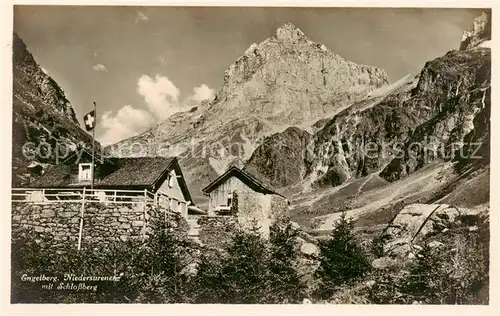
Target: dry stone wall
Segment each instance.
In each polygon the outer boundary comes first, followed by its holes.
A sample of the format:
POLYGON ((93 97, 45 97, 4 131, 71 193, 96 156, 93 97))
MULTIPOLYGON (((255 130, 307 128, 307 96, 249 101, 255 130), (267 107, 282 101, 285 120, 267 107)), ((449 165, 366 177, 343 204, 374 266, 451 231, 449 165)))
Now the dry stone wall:
MULTIPOLYGON (((187 235, 189 230, 188 222, 182 216, 166 213, 161 209, 140 203, 130 204, 120 204, 96 202, 86 202, 84 206, 84 215, 81 244, 82 248, 91 247, 116 241, 125 241, 130 238, 146 238, 152 231, 152 226, 154 219, 163 220, 172 228, 187 235)), ((269 227, 276 220, 288 216, 288 205, 285 199, 276 195, 238 194, 238 206, 234 216, 201 216, 196 220, 199 231, 198 236, 201 243, 209 247, 221 248, 230 240, 230 233, 238 226, 250 228, 254 221, 260 226, 264 237, 269 236, 269 227)), ((13 233, 20 230, 31 230, 43 237, 49 237, 51 247, 66 247, 70 244, 77 248, 79 238, 82 203, 54 203, 42 204, 30 202, 12 203, 12 229, 13 233)))
POLYGON ((13 233, 21 229, 30 229, 41 235, 49 235, 53 236, 55 246, 62 245, 67 242, 74 243, 76 248, 78 240, 80 217, 80 210, 81 204, 77 203, 56 204, 46 205, 27 203, 13 203, 12 208, 12 229, 13 233))
MULTIPOLYGON (((82 247, 91 247, 98 244, 105 244, 115 241, 124 241, 130 238, 145 238, 152 230, 151 224, 153 219, 165 220, 172 222, 171 226, 187 233, 187 224, 181 216, 171 215, 166 216, 162 210, 141 203, 133 204, 108 204, 97 202, 86 202, 84 208, 82 239, 82 247)), ((77 247, 79 235, 82 203, 65 203, 37 204, 30 202, 12 204, 12 229, 13 233, 20 230, 32 230, 42 236, 48 236, 53 241, 50 246, 56 247, 65 246, 70 242, 77 247)))

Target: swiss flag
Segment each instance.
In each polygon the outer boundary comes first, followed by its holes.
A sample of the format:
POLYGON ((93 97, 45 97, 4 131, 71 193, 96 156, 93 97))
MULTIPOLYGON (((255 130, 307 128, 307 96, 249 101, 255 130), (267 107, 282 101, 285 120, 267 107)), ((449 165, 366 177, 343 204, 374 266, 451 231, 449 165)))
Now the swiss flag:
POLYGON ((93 130, 95 128, 96 124, 96 114, 94 109, 93 111, 92 111, 88 113, 83 117, 86 130, 89 131, 93 130))

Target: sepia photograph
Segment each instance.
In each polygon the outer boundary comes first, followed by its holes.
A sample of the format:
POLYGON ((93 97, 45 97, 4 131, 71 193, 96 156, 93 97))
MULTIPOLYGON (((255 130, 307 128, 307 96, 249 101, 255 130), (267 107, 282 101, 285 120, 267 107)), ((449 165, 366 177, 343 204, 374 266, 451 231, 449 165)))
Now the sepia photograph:
POLYGON ((378 7, 311 7, 13 5, 12 60, 12 140, 10 192, 10 304, 309 304, 492 305, 490 293, 490 218, 491 86, 492 8, 378 7))

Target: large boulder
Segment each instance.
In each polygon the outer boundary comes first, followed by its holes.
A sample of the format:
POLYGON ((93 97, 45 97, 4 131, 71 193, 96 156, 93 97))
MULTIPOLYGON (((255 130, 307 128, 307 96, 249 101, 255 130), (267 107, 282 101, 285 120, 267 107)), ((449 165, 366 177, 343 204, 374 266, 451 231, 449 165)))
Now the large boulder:
POLYGON ((398 261, 392 258, 388 257, 382 257, 374 260, 373 260, 371 264, 374 269, 385 269, 393 267, 397 265, 398 263, 398 261))
POLYGON ((420 229, 419 236, 423 236, 427 235, 432 232, 441 231, 449 226, 450 223, 454 222, 460 214, 459 209, 455 207, 446 205, 444 204, 439 207, 429 216, 427 221, 422 225, 420 229))
POLYGON ((307 242, 303 242, 300 247, 300 251, 304 254, 309 255, 319 255, 319 249, 315 244, 307 242))
POLYGON ((420 240, 424 236, 444 230, 460 216, 461 212, 455 207, 444 204, 413 204, 405 207, 400 212, 387 227, 384 232, 386 242, 383 247, 384 255, 394 257, 407 257, 413 250, 413 243, 420 240))

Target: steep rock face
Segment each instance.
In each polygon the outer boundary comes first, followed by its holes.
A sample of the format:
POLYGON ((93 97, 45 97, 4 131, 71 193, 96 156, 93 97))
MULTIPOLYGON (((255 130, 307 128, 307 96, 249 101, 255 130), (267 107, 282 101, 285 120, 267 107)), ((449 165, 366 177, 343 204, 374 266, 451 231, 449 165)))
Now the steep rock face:
MULTIPOLYGON (((374 172, 382 171, 381 176, 390 181, 399 179, 411 173, 437 158, 460 160, 460 166, 470 164, 470 158, 475 148, 473 143, 482 142, 479 154, 488 159, 473 161, 475 165, 489 163, 490 67, 490 49, 481 44, 490 39, 490 15, 484 14, 475 20, 473 29, 466 32, 459 51, 452 51, 443 56, 427 63, 419 74, 406 76, 394 83, 372 91, 366 98, 353 104, 333 117, 321 119, 311 126, 314 133, 307 147, 305 161, 306 179, 313 187, 339 185, 354 177, 362 177, 374 172)), ((266 153, 265 164, 274 165, 271 157, 279 157, 278 150, 274 153, 266 153)), ((265 151, 274 150, 271 146, 265 151)))
MULTIPOLYGON (((426 91, 435 91, 435 87, 441 87, 434 95, 441 97, 435 101, 435 114, 427 121, 416 128, 402 147, 403 151, 382 171, 381 176, 390 181, 399 179, 422 167, 435 159, 467 159, 472 152, 462 149, 467 135, 471 138, 475 128, 480 128, 484 132, 485 127, 479 126, 478 122, 474 123, 476 117, 485 119, 485 113, 489 113, 491 88, 491 53, 489 48, 477 48, 469 50, 450 52, 443 57, 435 60, 427 65, 421 75, 421 81, 414 92, 416 94, 426 91)), ((478 147, 487 146, 488 141, 477 145, 478 147)))
POLYGON ((276 188, 278 188, 293 184, 301 180, 305 174, 304 161, 306 154, 307 145, 310 141, 311 135, 307 132, 295 127, 291 127, 281 133, 275 134, 265 140, 254 152, 245 167, 248 170, 253 174, 258 174, 264 177, 276 188))
MULTIPOLYGON (((355 64, 333 53, 323 45, 310 40, 297 28, 289 23, 277 29, 275 36, 266 40, 259 44, 252 44, 238 60, 226 70, 224 76, 224 83, 213 99, 187 112, 175 114, 159 125, 142 134, 113 145, 108 148, 121 156, 134 155, 154 155, 159 153, 155 150, 144 150, 140 153, 130 153, 131 144, 136 143, 143 144, 142 148, 169 147, 162 153, 170 155, 175 154, 190 162, 196 161, 211 170, 210 174, 223 172, 228 164, 238 158, 243 162, 249 159, 264 137, 284 130, 293 125, 308 127, 320 118, 331 117, 354 102, 362 100, 373 91, 387 84, 388 80, 385 72, 379 68, 355 64)), ((197 178, 198 174, 189 174, 193 168, 201 169, 200 165, 184 165, 188 182, 196 187, 201 187, 209 183, 211 179, 205 178, 197 178)))
POLYGON ((383 100, 373 101, 374 105, 370 106, 363 104, 354 106, 337 115, 327 123, 314 136, 309 145, 305 162, 308 176, 313 186, 334 186, 345 182, 352 177, 362 177, 378 170, 386 164, 395 150, 394 145, 402 142, 413 129, 427 119, 431 114, 431 108, 427 106, 420 106, 426 102, 426 97, 416 98, 411 96, 412 87, 415 87, 415 82, 410 80, 405 87, 385 96, 383 100))
POLYGON ((474 47, 480 46, 491 40, 491 11, 487 13, 484 12, 478 17, 474 19, 472 28, 464 32, 462 37, 462 41, 460 45, 460 50, 465 50, 470 49, 474 47))
POLYGON ((486 92, 491 94, 490 87, 488 90, 483 92, 485 105, 474 118, 473 123, 473 127, 467 135, 465 135, 463 142, 464 146, 460 148, 452 155, 453 160, 457 162, 455 166, 456 170, 460 172, 469 167, 476 169, 484 167, 490 164, 490 144, 491 140, 490 136, 491 124, 490 120, 491 116, 491 108, 490 99, 486 99, 486 92))
POLYGON ((62 90, 53 79, 44 72, 36 62, 31 54, 27 49, 23 41, 14 32, 13 45, 13 71, 16 78, 16 83, 23 85, 28 85, 33 88, 39 98, 44 102, 53 107, 53 109, 62 114, 68 120, 77 125, 79 124, 74 111, 70 103, 62 90))
POLYGON ((328 115, 357 100, 363 99, 371 91, 388 83, 387 74, 382 70, 375 67, 355 64, 333 53, 323 45, 310 40, 294 25, 288 23, 276 30, 276 36, 268 39, 259 44, 252 44, 247 50, 225 73, 223 86, 217 95, 208 116, 212 119, 225 119, 228 114, 235 116, 253 114, 277 124, 301 125, 305 121, 315 120, 328 115))
MULTIPOLYGON (((286 180, 286 185, 293 185, 307 176, 313 187, 339 184, 354 176, 362 176, 379 169, 390 157, 380 157, 377 153, 365 154, 365 149, 374 144, 384 148, 391 145, 383 143, 383 138, 407 135, 411 126, 416 126, 420 121, 415 117, 423 113, 416 110, 414 114, 410 112, 417 107, 417 103, 410 105, 411 109, 407 109, 401 104, 405 100, 411 98, 411 89, 415 88, 420 75, 410 74, 391 84, 372 91, 366 99, 356 102, 332 118, 322 118, 312 125, 310 129, 313 133, 308 139, 308 143, 304 143, 294 150, 304 153, 303 159, 296 159, 289 162, 297 166, 293 169, 303 171, 286 180)), ((265 146, 267 139, 256 150, 258 159, 251 158, 254 170, 264 170, 274 166, 285 168, 284 164, 280 160, 284 161, 284 153, 279 146, 265 146)), ((269 142, 286 143, 287 134, 279 133, 269 137, 269 142)), ((274 183, 278 187, 284 186, 284 183, 274 183)))
POLYGON ((23 41, 14 32, 13 39, 13 122, 12 130, 13 134, 12 186, 20 186, 28 184, 32 177, 27 167, 37 163, 44 167, 56 163, 81 146, 90 147, 92 139, 86 132, 81 129, 72 106, 65 96, 63 91, 51 77, 44 73, 31 54, 27 49, 23 41))
POLYGON ((413 88, 390 95, 385 100, 370 108, 358 112, 351 108, 336 116, 319 131, 315 135, 310 146, 310 154, 306 160, 311 178, 318 185, 338 185, 353 177, 360 177, 384 168, 381 174, 386 180, 394 181, 411 173, 437 158, 449 159, 454 157, 453 152, 462 148, 465 136, 474 129, 474 119, 484 108, 487 113, 490 105, 490 49, 480 48, 460 51, 451 51, 444 56, 427 63, 419 76, 417 85, 413 88))

